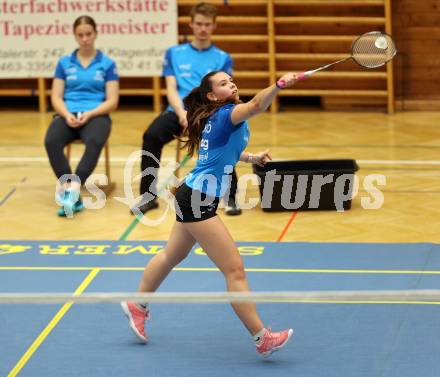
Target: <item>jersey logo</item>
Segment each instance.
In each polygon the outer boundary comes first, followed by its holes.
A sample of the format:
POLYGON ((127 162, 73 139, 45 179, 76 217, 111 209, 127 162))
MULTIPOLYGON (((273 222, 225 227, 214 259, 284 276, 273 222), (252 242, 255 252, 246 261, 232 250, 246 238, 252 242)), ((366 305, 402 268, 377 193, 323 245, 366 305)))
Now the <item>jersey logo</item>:
POLYGON ((210 133, 212 129, 212 125, 211 122, 210 122, 206 123, 206 124, 204 128, 203 133, 209 134, 210 133))
POLYGON ((104 76, 103 71, 99 70, 98 69, 95 73, 94 80, 97 81, 104 81, 104 76))
POLYGON ((200 143, 200 148, 206 150, 208 150, 209 146, 209 140, 207 139, 202 139, 200 143))

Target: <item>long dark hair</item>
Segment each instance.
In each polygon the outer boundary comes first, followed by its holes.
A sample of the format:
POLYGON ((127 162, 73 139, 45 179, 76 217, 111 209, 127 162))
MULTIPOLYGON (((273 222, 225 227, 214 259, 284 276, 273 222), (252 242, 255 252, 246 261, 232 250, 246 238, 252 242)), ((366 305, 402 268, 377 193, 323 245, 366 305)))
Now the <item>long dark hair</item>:
POLYGON ((182 149, 187 147, 189 156, 193 156, 195 152, 199 149, 202 132, 207 120, 216 110, 225 105, 231 103, 236 103, 237 101, 233 99, 228 99, 224 101, 211 101, 207 96, 208 92, 212 92, 212 84, 211 79, 213 76, 222 71, 213 71, 204 76, 199 87, 194 88, 183 100, 184 107, 187 111, 187 117, 188 125, 183 136, 187 139, 181 140, 183 143, 182 149))

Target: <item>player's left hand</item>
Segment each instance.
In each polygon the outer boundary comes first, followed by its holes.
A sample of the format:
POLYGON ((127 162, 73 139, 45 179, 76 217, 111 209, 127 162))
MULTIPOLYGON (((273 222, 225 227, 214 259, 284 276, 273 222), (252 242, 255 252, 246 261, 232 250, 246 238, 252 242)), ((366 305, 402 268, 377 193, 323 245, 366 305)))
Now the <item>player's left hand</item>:
POLYGON ((258 165, 259 166, 264 166, 268 161, 272 160, 272 157, 270 155, 268 150, 267 150, 256 153, 252 157, 252 162, 258 165))

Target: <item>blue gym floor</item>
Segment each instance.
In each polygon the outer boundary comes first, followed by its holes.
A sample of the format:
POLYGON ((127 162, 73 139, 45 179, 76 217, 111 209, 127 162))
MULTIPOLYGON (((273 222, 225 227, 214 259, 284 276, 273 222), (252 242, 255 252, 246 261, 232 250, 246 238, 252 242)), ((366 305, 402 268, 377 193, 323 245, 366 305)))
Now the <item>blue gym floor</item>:
MULTIPOLYGON (((13 305, 0 304, 0 376, 158 376, 163 377, 196 376, 357 377, 392 377, 439 376, 438 359, 440 347, 440 302, 422 303, 409 302, 393 303, 384 301, 375 303, 356 302, 267 303, 257 305, 263 321, 275 330, 293 327, 296 332, 291 342, 281 351, 264 361, 257 355, 250 337, 227 304, 151 304, 152 320, 147 324, 151 342, 145 346, 137 343, 118 304, 13 305)), ((371 244, 267 243, 239 243, 253 291, 412 289, 438 289, 440 281, 440 244, 371 244)), ((135 292, 146 261, 165 244, 160 241, 56 241, 2 241, 0 248, 0 292, 135 292)), ((209 260, 198 248, 166 279, 160 291, 224 291, 224 280, 209 260)))

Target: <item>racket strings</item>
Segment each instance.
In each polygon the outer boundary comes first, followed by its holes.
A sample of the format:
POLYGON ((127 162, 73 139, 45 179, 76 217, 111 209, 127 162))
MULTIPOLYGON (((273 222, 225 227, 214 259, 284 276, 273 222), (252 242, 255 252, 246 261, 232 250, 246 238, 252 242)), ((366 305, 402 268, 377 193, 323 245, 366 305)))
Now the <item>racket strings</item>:
POLYGON ((379 32, 371 32, 361 36, 353 42, 352 49, 352 58, 360 65, 367 68, 376 68, 382 66, 392 59, 397 52, 395 45, 392 39, 389 35, 379 32))

